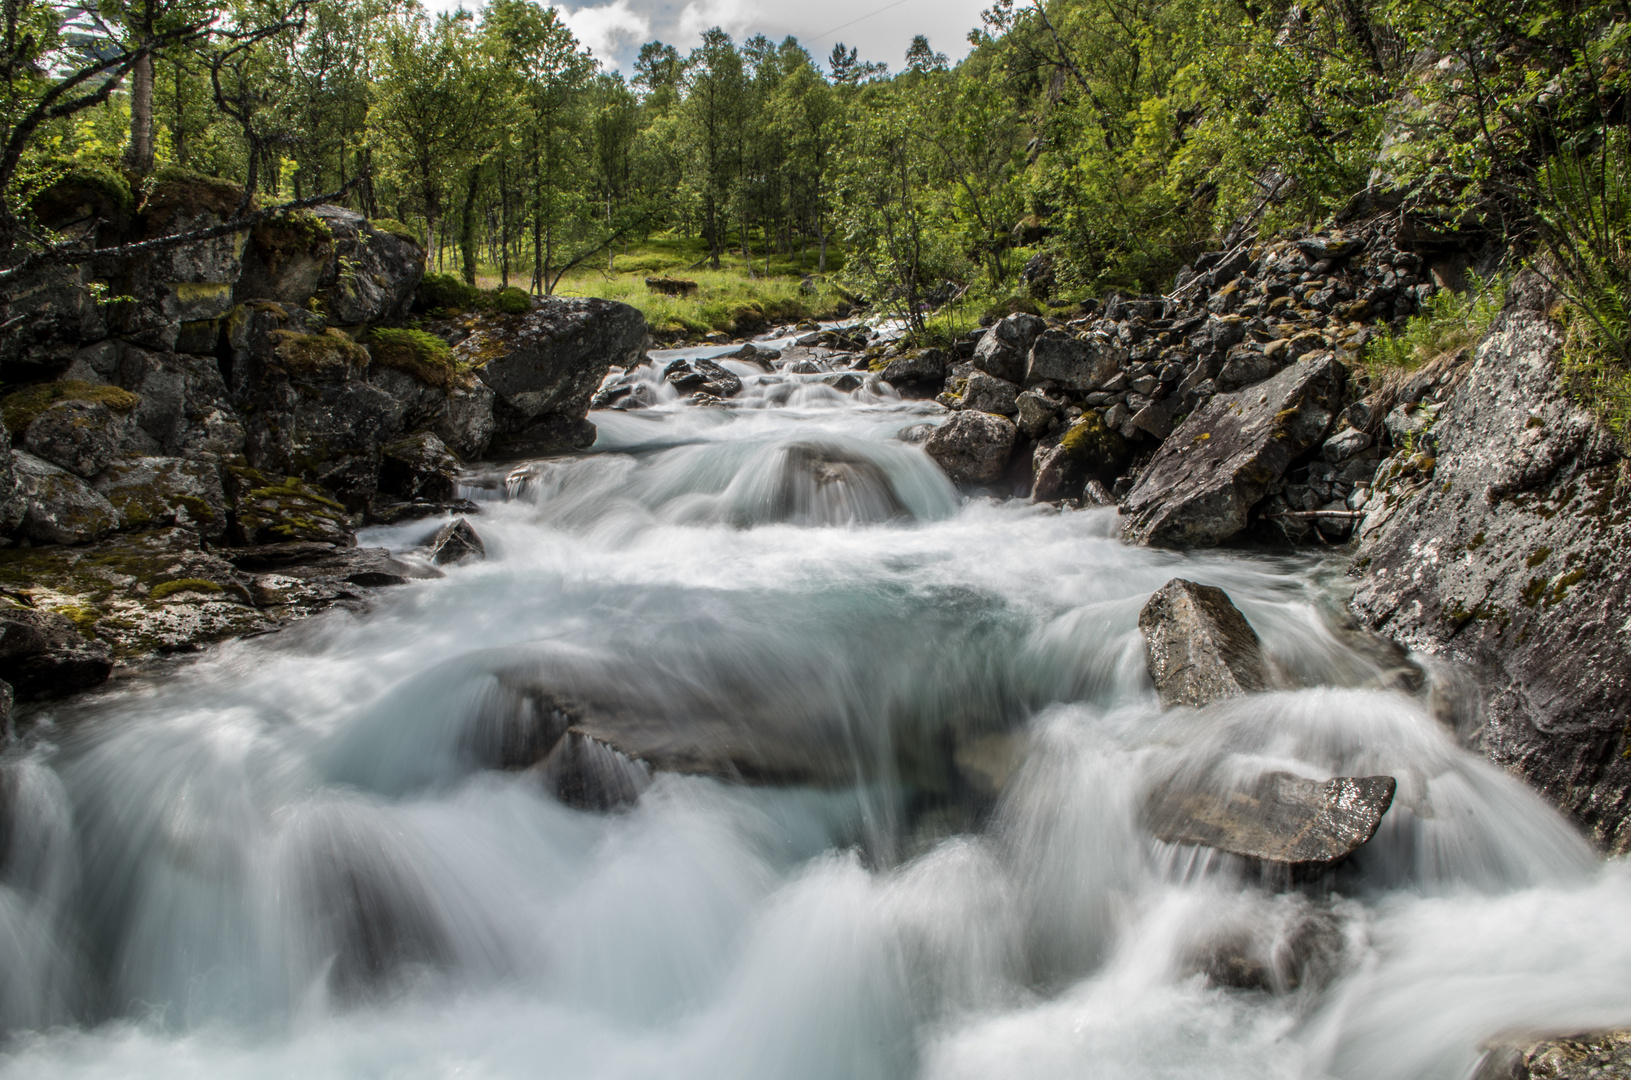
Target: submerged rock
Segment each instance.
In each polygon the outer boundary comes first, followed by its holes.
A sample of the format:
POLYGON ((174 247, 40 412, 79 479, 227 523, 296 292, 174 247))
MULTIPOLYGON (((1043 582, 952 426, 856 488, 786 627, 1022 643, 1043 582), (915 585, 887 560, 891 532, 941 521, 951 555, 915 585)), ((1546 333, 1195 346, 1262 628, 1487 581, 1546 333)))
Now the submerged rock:
POLYGON ((770 501, 770 520, 809 525, 841 525, 875 523, 910 516, 885 472, 876 463, 833 444, 801 441, 784 447, 778 481, 770 501))
POLYGON ((1211 701, 1268 690, 1269 679, 1260 639, 1223 590, 1176 578, 1153 595, 1141 611, 1138 624, 1144 636, 1147 666, 1163 705, 1199 707, 1211 701))
POLYGON ((964 410, 954 414, 925 440, 924 449, 954 482, 977 484, 995 483, 1001 478, 1017 437, 1017 427, 1004 417, 974 410, 964 410))
POLYGON ((1156 839, 1175 844, 1207 847, 1261 862, 1301 870, 1328 868, 1350 855, 1373 836, 1393 798, 1397 782, 1392 776, 1338 777, 1320 782, 1283 772, 1266 773, 1248 788, 1224 791, 1194 790, 1173 784, 1157 792, 1144 807, 1145 822, 1156 839))
POLYGON ((532 768, 551 792, 564 803, 579 809, 605 811, 634 803, 650 784, 653 771, 646 763, 628 756, 601 740, 577 730, 568 729, 543 761, 532 768))
POLYGON ((484 543, 476 531, 464 517, 443 524, 436 532, 428 544, 432 562, 437 565, 486 559, 486 551, 484 543))
POLYGON ((1626 1080, 1631 1077, 1631 1029, 1579 1033, 1542 1039, 1520 1037, 1488 1044, 1469 1080, 1626 1080))
POLYGON ((1191 415, 1162 445, 1122 504, 1125 538, 1136 543, 1170 547, 1210 546, 1244 532, 1250 511, 1297 458, 1323 438, 1340 407, 1347 370, 1329 354, 1319 354, 1294 364, 1267 381, 1233 393, 1218 394, 1191 415))

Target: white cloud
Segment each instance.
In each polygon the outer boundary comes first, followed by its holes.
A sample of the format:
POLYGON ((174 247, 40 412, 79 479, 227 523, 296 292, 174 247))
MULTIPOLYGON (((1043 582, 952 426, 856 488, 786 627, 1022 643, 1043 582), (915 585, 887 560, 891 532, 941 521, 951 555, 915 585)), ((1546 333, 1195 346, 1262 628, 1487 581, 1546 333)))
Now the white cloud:
POLYGON ((651 32, 651 21, 648 17, 631 9, 629 0, 616 0, 612 3, 572 10, 558 6, 562 20, 584 46, 588 47, 596 55, 615 65, 617 56, 649 39, 651 32))
POLYGON ((740 37, 762 17, 762 5, 746 0, 691 0, 681 12, 678 20, 679 44, 683 46, 695 45, 706 30, 720 26, 734 37, 740 37))

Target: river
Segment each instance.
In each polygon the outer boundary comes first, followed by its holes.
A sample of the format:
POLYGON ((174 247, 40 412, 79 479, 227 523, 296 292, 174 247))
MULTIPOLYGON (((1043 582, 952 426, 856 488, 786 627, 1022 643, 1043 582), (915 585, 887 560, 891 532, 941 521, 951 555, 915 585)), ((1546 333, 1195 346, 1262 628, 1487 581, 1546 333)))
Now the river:
MULTIPOLYGON (((1318 1077, 1463 1079, 1487 1039, 1515 1029, 1562 1031, 1631 1023, 1631 880, 1535 794, 1464 747, 1476 709, 1445 720, 1343 624, 1340 560, 1236 551, 1183 554, 1123 546, 1114 509, 1065 510, 958 493, 902 431, 941 414, 876 384, 845 393, 806 375, 725 361, 748 384, 733 408, 691 408, 652 381, 653 409, 594 414, 601 438, 588 454, 470 476, 489 557, 265 637, 218 646, 174 670, 50 708, 4 766, 13 813, 0 898, 0 1077, 685 1078, 779 1080, 1318 1077), (639 801, 604 813, 562 805, 534 772, 492 769, 476 750, 514 672, 714 718, 740 716, 817 750, 821 784, 732 783, 697 775, 636 774, 639 801), (1325 881, 1279 892, 1230 859, 1160 845, 1139 827, 1139 803, 1163 776, 1252 775, 1271 768, 1312 776, 1393 774, 1399 792, 1375 839, 1325 881), (1225 588, 1263 638, 1282 689, 1195 712, 1162 713, 1145 670, 1137 614, 1150 593, 1177 575, 1225 588), (1019 763, 995 803, 948 796, 939 752, 953 739, 1019 763)), ((409 550, 428 528, 371 529, 361 541, 409 550)))

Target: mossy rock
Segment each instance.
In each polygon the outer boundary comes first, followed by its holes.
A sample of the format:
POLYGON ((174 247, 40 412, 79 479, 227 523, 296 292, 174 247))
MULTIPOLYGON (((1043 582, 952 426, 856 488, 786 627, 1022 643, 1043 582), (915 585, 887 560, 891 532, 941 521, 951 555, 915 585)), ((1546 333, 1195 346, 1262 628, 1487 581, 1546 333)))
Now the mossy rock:
POLYGON ((140 400, 137 395, 117 387, 74 381, 37 384, 15 392, 0 400, 0 414, 8 430, 20 437, 40 414, 52 405, 62 401, 80 401, 100 403, 115 411, 127 413, 136 408, 140 400))
POLYGON ((276 274, 290 257, 300 255, 317 259, 325 259, 333 241, 333 231, 323 219, 308 211, 301 210, 285 213, 256 225, 251 232, 251 242, 270 272, 276 274))
POLYGON ((417 287, 417 300, 424 308, 452 311, 464 311, 473 309, 478 306, 482 293, 476 286, 468 284, 450 274, 438 273, 426 273, 417 287))
POLYGON ((366 340, 367 348, 376 364, 405 372, 423 384, 449 390, 455 385, 459 372, 451 346, 441 339, 422 331, 406 328, 377 328, 369 332, 366 340))
POLYGON ((1128 444, 1122 435, 1104 423, 1099 413, 1089 411, 1067 430, 1061 439, 1060 445, 1074 464, 1091 471, 1096 471, 1116 466, 1127 458, 1129 451, 1128 444))
POLYGON ((224 218, 234 215, 242 200, 243 188, 233 181, 208 175, 176 165, 166 165, 157 170, 145 185, 140 210, 150 218, 168 218, 178 211, 208 212, 224 218))
POLYGON ((364 371, 371 360, 368 349, 356 343, 341 331, 330 329, 321 334, 304 334, 289 330, 274 330, 269 333, 277 365, 288 375, 298 378, 318 378, 332 375, 348 370, 364 371))
POLYGON ((239 489, 236 502, 238 524, 248 543, 267 543, 301 540, 349 545, 352 540, 351 523, 344 506, 321 488, 294 477, 273 477, 248 467, 236 466, 230 469, 239 489))
POLYGON ((418 234, 407 225, 398 220, 390 218, 381 218, 377 219, 369 219, 369 225, 378 231, 422 247, 422 243, 418 234))
POLYGON ((134 212, 135 196, 123 173, 110 164, 90 160, 70 159, 53 168, 53 178, 35 194, 31 204, 35 217, 48 228, 59 228, 89 217, 103 219, 122 227, 134 212))

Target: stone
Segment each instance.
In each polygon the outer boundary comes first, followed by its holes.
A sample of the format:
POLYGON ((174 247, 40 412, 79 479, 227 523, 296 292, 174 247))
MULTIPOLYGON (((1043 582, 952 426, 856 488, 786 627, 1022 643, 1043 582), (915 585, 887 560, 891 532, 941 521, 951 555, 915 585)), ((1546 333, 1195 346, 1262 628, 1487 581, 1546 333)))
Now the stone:
POLYGON ((507 412, 505 427, 518 431, 537 418, 558 417, 581 420, 587 415, 589 401, 612 366, 628 366, 639 362, 646 337, 645 319, 637 309, 621 303, 597 299, 556 297, 540 302, 527 314, 481 316, 472 332, 453 349, 458 360, 476 367, 479 379, 492 389, 507 412))
POLYGON ((1624 1080, 1631 1075, 1631 1029, 1571 1033, 1539 1039, 1521 1036, 1497 1040, 1485 1045, 1480 1059, 1470 1074, 1469 1080, 1624 1080))
POLYGON ((1298 457, 1324 438, 1341 404, 1347 370, 1329 354, 1320 354, 1291 365, 1266 382, 1234 393, 1217 394, 1199 408, 1162 444, 1122 504, 1125 537, 1135 543, 1169 547, 1192 547, 1218 544, 1246 530, 1250 511, 1298 457))
POLYGON ((1000 480, 1017 436, 1017 428, 1007 418, 973 410, 966 410, 954 414, 923 442, 925 451, 955 483, 990 484, 1000 480))
POLYGON ((911 351, 891 360, 884 368, 881 377, 905 397, 920 398, 932 398, 941 391, 946 378, 949 359, 943 350, 932 348, 911 351))
POLYGON ((1164 707, 1200 707, 1212 701, 1268 690, 1271 683, 1259 638, 1223 590, 1175 578, 1150 597, 1139 616, 1139 627, 1144 636, 1147 667, 1164 707))
POLYGON ((651 783, 652 769, 647 763, 624 754, 606 741, 578 730, 567 730, 547 756, 532 769, 551 793, 562 802, 577 809, 603 812, 634 803, 651 783))
POLYGON ((1017 395, 1015 404, 1017 413, 1016 423, 1021 433, 1032 440, 1042 435, 1062 409, 1062 405, 1043 394, 1033 391, 1026 391, 1017 395))
POLYGON ((235 410, 220 365, 215 358, 155 352, 126 345, 121 351, 118 384, 140 397, 133 414, 139 434, 147 441, 132 448, 138 452, 155 455, 193 456, 212 455, 222 460, 242 454, 245 443, 244 427, 235 410))
POLYGON ((0 607, 0 675, 23 700, 57 696, 93 687, 107 680, 113 668, 112 651, 106 643, 84 636, 72 621, 59 613, 12 606, 0 607))
POLYGON ((1285 359, 1277 358, 1243 345, 1238 345, 1231 349, 1225 362, 1215 378, 1217 386, 1225 391, 1252 385, 1270 377, 1285 366, 1285 359))
POLYGON ((4 423, 0 419, 0 533, 8 532, 20 524, 26 512, 26 500, 13 464, 9 433, 4 423))
POLYGON ((1131 426, 1152 436, 1157 439, 1164 439, 1170 435, 1173 430, 1171 412, 1171 408, 1168 402, 1163 400, 1151 402, 1132 414, 1128 421, 1131 426))
POLYGON ((439 565, 484 560, 486 556, 485 544, 466 518, 461 517, 440 526, 428 544, 432 563, 439 565))
POLYGON ((78 477, 24 451, 12 451, 10 456, 24 504, 24 514, 16 532, 34 541, 55 544, 78 544, 94 541, 118 529, 122 524, 119 514, 109 501, 78 477))
POLYGON ((35 456, 87 479, 95 476, 115 457, 124 442, 129 413, 117 414, 101 401, 65 400, 49 405, 28 425, 22 447, 35 456))
POLYGON ((1394 445, 1401 447, 1410 445, 1432 427, 1437 415, 1437 409, 1408 403, 1398 405, 1388 413, 1384 420, 1384 427, 1394 445))
POLYGON ((1251 860, 1306 873, 1322 871, 1343 860, 1372 838, 1392 801, 1398 783, 1392 776, 1340 777, 1319 781, 1283 772, 1269 772, 1245 788, 1220 791, 1187 789, 1176 784, 1157 791, 1144 807, 1144 821, 1154 836, 1165 843, 1207 847, 1251 860))
POLYGON ((1391 459, 1375 476, 1351 572, 1358 580, 1351 607, 1364 624, 1412 649, 1467 666, 1485 697, 1484 725, 1477 744, 1495 764, 1523 778, 1578 822, 1599 845, 1613 853, 1631 852, 1631 768, 1625 703, 1631 700, 1631 649, 1626 648, 1626 613, 1631 610, 1631 578, 1623 571, 1631 544, 1631 488, 1623 478, 1623 456, 1609 435, 1563 391, 1559 367, 1565 335, 1537 299, 1536 310, 1518 306, 1500 316, 1464 375, 1449 389, 1433 429, 1435 458, 1391 459))
POLYGON ((459 461, 435 434, 429 431, 419 431, 388 443, 382 447, 378 487, 380 491, 407 500, 447 501, 457 497, 457 475, 459 461))
POLYGON ((1005 381, 1018 384, 1025 381, 1030 349, 1035 340, 1046 328, 1046 323, 1040 318, 1024 313, 1016 313, 998 321, 989 328, 976 347, 972 362, 976 368, 1005 381))
POLYGON ((406 315, 425 270, 425 251, 417 241, 398 232, 379 229, 358 213, 342 207, 323 205, 312 209, 312 213, 328 227, 332 237, 331 251, 318 282, 323 310, 330 326, 352 326, 406 315))
POLYGON ((911 517, 887 475, 875 462, 840 445, 813 441, 788 444, 783 449, 776 481, 750 517, 738 522, 745 526, 765 521, 788 522, 807 526, 879 523, 911 517))
POLYGON ((1361 429, 1349 428, 1337 433, 1326 440, 1320 448, 1320 456, 1328 462, 1340 463, 1369 448, 1373 440, 1369 433, 1361 429))
POLYGON ((488 385, 474 380, 470 385, 456 385, 447 392, 444 410, 432 429, 450 450, 467 459, 479 458, 487 452, 495 433, 494 404, 497 395, 488 385))
POLYGON ((112 463, 92 481, 93 487, 112 505, 128 528, 141 529, 172 525, 194 529, 206 540, 217 541, 224 537, 228 526, 226 498, 219 470, 211 463, 178 457, 136 457, 112 463))
POLYGON ((248 544, 266 544, 284 541, 311 541, 347 546, 354 542, 350 519, 345 507, 320 487, 294 477, 270 475, 251 468, 231 467, 235 515, 244 542, 248 544))
POLYGON ((442 572, 421 564, 399 559, 383 548, 337 548, 314 559, 282 568, 282 575, 298 580, 311 581, 335 580, 366 587, 380 587, 406 584, 411 581, 443 577, 442 572))
POLYGON ((1025 385, 1032 386, 1044 381, 1050 381, 1065 389, 1080 392, 1094 391, 1108 383, 1127 362, 1127 351, 1106 337, 1095 335, 1083 340, 1061 331, 1049 330, 1036 338, 1031 348, 1024 377, 1025 385))
POLYGON ((1212 985, 1284 995, 1300 990, 1321 991, 1340 970, 1345 941, 1340 922, 1329 909, 1313 907, 1299 897, 1287 896, 1285 905, 1266 913, 1253 911, 1244 919, 1226 919, 1222 926, 1208 925, 1206 936, 1185 952, 1184 972, 1203 974, 1212 985))
POLYGON ((988 413, 994 413, 1010 417, 1018 413, 1017 396, 1020 390, 1015 384, 980 371, 976 371, 967 378, 962 395, 963 408, 988 413))

